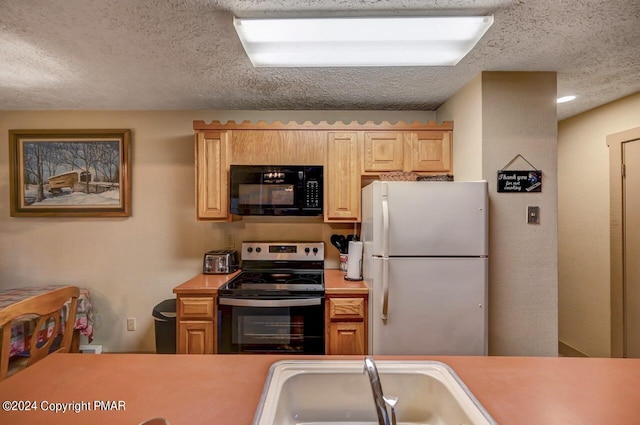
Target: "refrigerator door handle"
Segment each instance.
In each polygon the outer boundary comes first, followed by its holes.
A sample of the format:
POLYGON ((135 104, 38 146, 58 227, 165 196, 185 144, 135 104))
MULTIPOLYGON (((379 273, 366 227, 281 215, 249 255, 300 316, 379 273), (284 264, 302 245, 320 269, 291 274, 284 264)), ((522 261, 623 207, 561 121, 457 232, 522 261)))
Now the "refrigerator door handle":
POLYGON ((383 226, 382 245, 382 257, 388 257, 389 255, 389 216, 388 193, 388 186, 386 182, 382 182, 381 187, 382 211, 383 226))
POLYGON ((388 318, 388 308, 389 286, 389 257, 383 257, 382 260, 382 305, 381 316, 382 320, 386 322, 388 318))

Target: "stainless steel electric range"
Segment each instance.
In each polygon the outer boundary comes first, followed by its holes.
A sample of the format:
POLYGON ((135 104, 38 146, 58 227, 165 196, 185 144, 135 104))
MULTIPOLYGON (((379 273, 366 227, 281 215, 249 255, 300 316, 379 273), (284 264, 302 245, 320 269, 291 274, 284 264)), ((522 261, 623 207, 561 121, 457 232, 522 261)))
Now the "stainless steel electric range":
POLYGON ((241 252, 242 272, 218 290, 218 353, 280 353, 325 354, 324 325, 324 242, 243 242, 241 252))

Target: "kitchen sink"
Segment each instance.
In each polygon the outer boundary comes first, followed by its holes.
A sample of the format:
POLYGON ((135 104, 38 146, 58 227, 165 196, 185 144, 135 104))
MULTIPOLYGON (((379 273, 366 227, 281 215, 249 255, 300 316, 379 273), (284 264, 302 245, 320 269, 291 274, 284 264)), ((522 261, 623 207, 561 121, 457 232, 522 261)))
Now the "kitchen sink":
MULTIPOLYGON (((269 372, 254 420, 253 425, 320 425, 324 424, 339 425, 377 425, 378 421, 369 378, 364 371, 364 360, 287 360, 274 363, 269 372)), ((432 361, 412 361, 378 360, 376 364, 385 396, 396 396, 399 400, 396 407, 398 425, 496 425, 494 420, 450 367, 443 363, 432 361)))

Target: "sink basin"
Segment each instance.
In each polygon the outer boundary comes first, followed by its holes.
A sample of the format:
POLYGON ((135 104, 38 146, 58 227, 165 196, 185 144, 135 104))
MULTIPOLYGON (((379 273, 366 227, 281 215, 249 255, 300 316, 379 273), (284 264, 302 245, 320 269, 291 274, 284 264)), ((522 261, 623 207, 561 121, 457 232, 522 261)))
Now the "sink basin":
MULTIPOLYGON (((368 377, 364 372, 364 360, 301 360, 276 362, 271 367, 254 420, 253 425, 320 425, 324 424, 339 425, 378 425, 374 401, 368 377)), ((398 425, 420 424, 437 425, 496 425, 493 419, 450 367, 443 363, 431 361, 380 361, 376 361, 384 396, 397 396, 399 400, 396 409, 398 425)))

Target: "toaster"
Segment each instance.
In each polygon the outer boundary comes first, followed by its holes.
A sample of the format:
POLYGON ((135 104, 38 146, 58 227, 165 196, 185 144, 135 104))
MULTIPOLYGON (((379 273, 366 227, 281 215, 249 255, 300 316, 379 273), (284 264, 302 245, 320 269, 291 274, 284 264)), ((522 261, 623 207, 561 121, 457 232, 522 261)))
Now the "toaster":
POLYGON ((203 267, 203 274, 228 274, 237 271, 239 267, 237 252, 234 250, 215 250, 213 251, 209 251, 204 254, 203 267))

